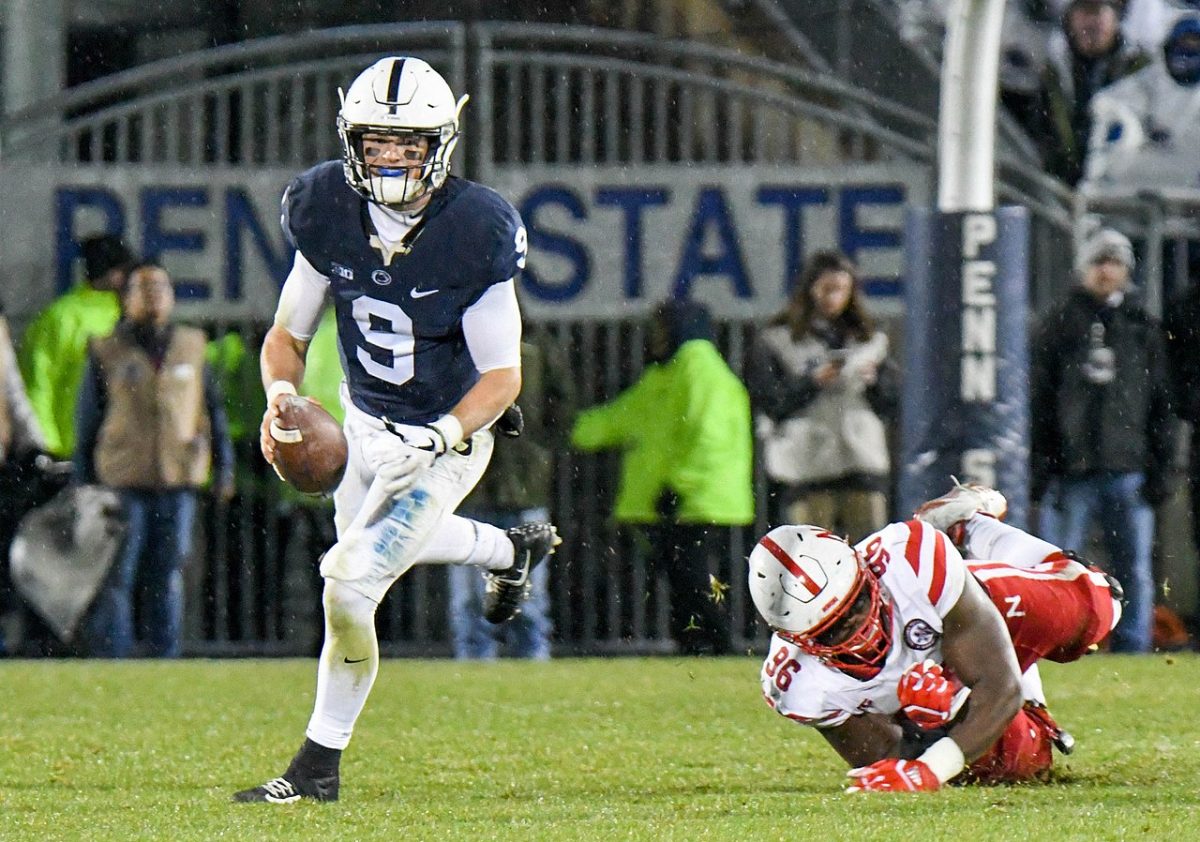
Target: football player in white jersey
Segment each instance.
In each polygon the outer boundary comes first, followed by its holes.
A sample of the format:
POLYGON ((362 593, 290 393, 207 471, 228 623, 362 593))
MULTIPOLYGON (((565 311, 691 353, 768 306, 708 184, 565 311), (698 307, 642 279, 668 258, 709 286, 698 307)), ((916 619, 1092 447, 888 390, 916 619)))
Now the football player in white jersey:
POLYGON ((491 427, 516 398, 521 384, 520 349, 521 324, 514 281, 525 260, 527 236, 517 211, 495 191, 449 174, 450 160, 459 135, 459 113, 467 97, 456 100, 445 80, 423 60, 398 56, 381 59, 359 75, 343 96, 338 121, 343 158, 318 164, 293 180, 284 194, 282 224, 296 255, 260 358, 268 402, 261 433, 262 454, 272 462, 275 444, 271 429, 279 402, 303 380, 306 351, 327 301, 334 309, 345 378, 342 390, 349 455, 345 473, 334 494, 338 540, 323 557, 325 640, 318 667, 315 705, 302 746, 283 775, 233 795, 235 801, 282 803, 339 798, 339 760, 376 677, 379 659, 374 617, 377 605, 394 582, 416 563, 467 563, 487 572, 484 617, 497 624, 512 618, 528 591, 530 571, 550 553, 558 537, 551 523, 524 524, 507 531, 453 514, 488 465, 493 445, 491 427))
POLYGON ((1044 775, 1051 765, 1051 744, 1069 752, 1074 741, 1053 722, 1046 710, 1035 666, 1040 657, 1064 663, 1079 658, 1106 637, 1120 616, 1120 588, 1114 580, 1033 536, 1000 521, 1008 507, 1001 493, 976 485, 957 485, 950 493, 921 507, 911 521, 890 524, 854 546, 816 526, 781 526, 766 534, 749 558, 749 585, 756 608, 775 632, 760 676, 766 701, 777 713, 817 729, 851 766, 849 791, 932 791, 956 777, 993 782, 1031 779, 1044 775))

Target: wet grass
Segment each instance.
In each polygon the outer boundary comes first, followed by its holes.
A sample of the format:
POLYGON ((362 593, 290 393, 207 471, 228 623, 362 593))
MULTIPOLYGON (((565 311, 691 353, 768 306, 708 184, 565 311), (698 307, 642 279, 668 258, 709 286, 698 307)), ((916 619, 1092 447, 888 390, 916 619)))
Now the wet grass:
POLYGON ((1143 657, 1094 656, 1071 666, 1042 669, 1053 711, 1080 743, 1049 785, 955 789, 914 797, 844 795, 844 767, 818 735, 771 713, 759 698, 754 658, 565 660, 548 663, 461 664, 449 661, 387 661, 343 763, 342 800, 336 804, 233 805, 228 794, 280 773, 301 739, 311 704, 315 665, 311 661, 0 662, 0 840, 416 839, 679 840, 1020 840, 1195 839, 1200 831, 1200 656, 1143 657))

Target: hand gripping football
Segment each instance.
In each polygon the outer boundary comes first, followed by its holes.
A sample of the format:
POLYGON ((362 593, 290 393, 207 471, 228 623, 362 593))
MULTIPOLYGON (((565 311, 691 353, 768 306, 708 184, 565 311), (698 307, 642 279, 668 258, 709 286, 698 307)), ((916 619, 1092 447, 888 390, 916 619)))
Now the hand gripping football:
POLYGON ((303 397, 287 394, 279 402, 279 416, 271 423, 270 432, 276 443, 273 467, 281 478, 302 493, 319 494, 332 492, 340 482, 346 466, 348 455, 348 446, 340 424, 320 405, 303 397))

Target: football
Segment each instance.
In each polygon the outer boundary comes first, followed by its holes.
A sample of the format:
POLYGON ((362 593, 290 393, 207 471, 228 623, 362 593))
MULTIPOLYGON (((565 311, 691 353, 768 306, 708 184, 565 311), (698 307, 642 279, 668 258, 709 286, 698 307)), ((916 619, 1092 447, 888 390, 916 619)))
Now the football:
POLYGON ((276 441, 274 467, 280 477, 300 492, 311 494, 331 493, 341 480, 348 459, 348 446, 340 424, 320 405, 306 398, 294 395, 286 395, 279 401, 279 417, 271 423, 270 433, 276 441))

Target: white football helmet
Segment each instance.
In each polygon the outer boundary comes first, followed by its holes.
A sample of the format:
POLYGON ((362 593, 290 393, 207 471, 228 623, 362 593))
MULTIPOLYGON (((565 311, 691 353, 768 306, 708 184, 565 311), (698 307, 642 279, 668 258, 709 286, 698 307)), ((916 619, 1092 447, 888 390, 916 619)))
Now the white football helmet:
POLYGON ((863 559, 845 540, 820 527, 808 525, 788 525, 775 528, 760 540, 749 556, 749 587, 754 604, 765 621, 783 638, 831 666, 861 679, 877 675, 891 646, 891 606, 885 603, 878 578, 866 568, 863 559))
POLYGON ((459 115, 469 96, 464 95, 456 101, 450 87, 439 73, 423 60, 410 57, 395 56, 381 59, 361 73, 344 93, 340 88, 341 106, 336 123, 342 144, 345 176, 350 186, 367 199, 381 204, 406 206, 441 186, 449 173, 450 159, 459 138, 459 115), (363 136, 367 134, 402 139, 417 135, 428 139, 429 146, 424 160, 415 166, 406 164, 392 168, 369 167, 364 159, 363 136))

